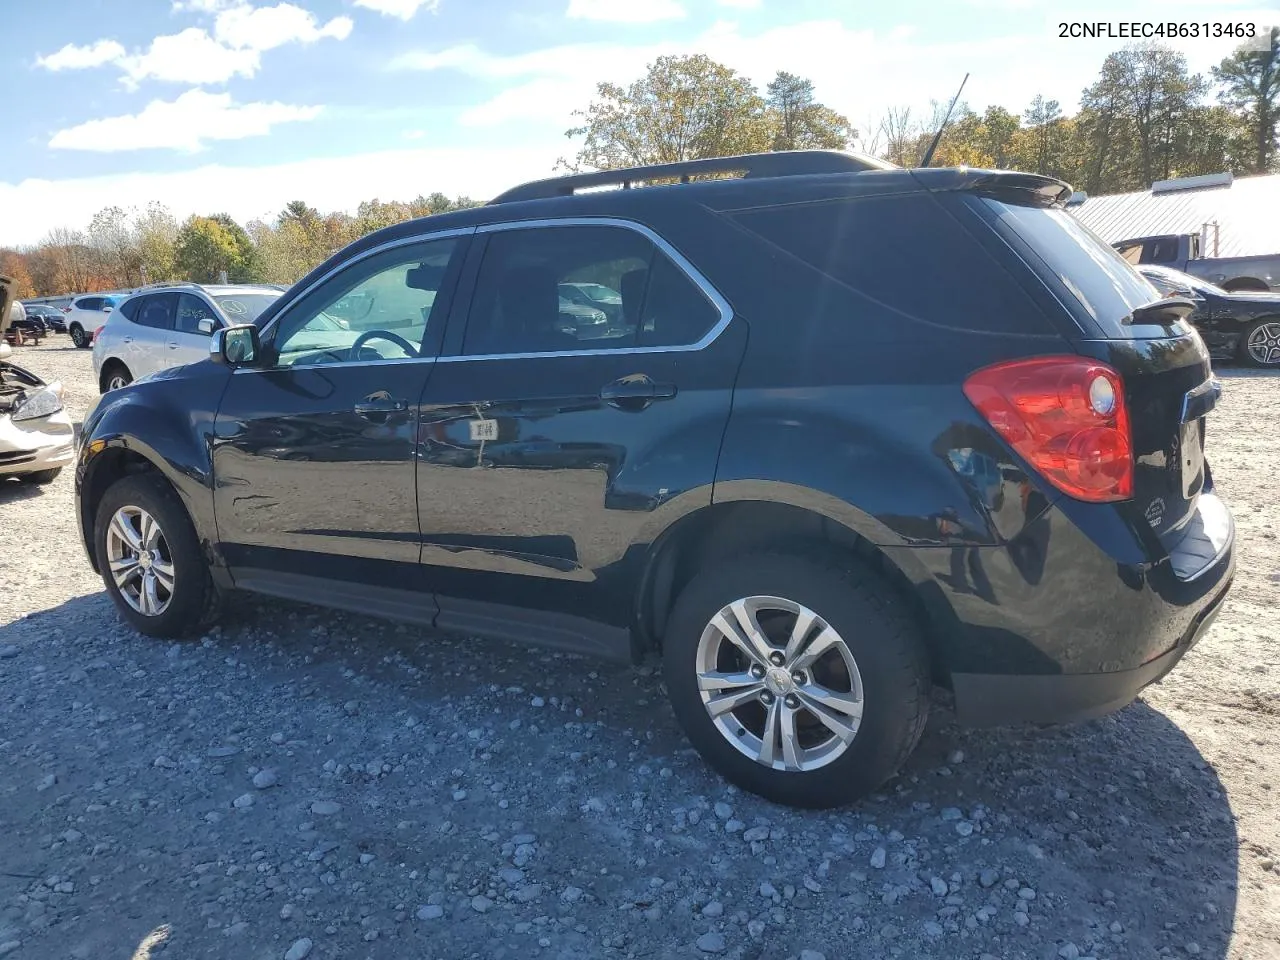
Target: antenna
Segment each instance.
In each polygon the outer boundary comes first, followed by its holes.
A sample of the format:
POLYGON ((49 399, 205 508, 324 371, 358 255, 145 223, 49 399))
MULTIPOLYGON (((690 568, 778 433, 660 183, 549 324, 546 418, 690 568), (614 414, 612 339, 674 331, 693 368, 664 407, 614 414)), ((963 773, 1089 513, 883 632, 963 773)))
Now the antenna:
POLYGON ((942 136, 949 122, 951 115, 969 77, 969 73, 966 73, 964 78, 948 109, 946 114, 929 147, 921 163, 921 167, 928 167, 940 142, 942 136))

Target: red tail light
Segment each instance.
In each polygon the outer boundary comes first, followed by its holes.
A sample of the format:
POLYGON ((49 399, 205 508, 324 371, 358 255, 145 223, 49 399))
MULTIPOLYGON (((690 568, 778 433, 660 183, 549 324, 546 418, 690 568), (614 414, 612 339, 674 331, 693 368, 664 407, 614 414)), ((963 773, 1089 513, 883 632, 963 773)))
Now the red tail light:
POLYGON ((1072 498, 1093 502, 1124 501, 1132 496, 1134 466, 1128 415, 1121 376, 1106 364, 1079 356, 1053 356, 1000 363, 974 372, 963 385, 966 396, 1003 439, 1047 480, 1072 498))
POLYGON ((105 324, 97 327, 94 331, 90 342, 96 341, 97 337, 105 326, 105 324))

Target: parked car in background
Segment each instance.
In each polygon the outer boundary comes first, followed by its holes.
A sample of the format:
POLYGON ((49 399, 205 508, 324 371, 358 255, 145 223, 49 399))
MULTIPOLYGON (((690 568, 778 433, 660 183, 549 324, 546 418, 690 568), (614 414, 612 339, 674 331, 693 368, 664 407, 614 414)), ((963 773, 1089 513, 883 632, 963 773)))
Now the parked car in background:
POLYGON ((1196 303, 1196 309, 1186 318, 1200 333, 1214 358, 1241 362, 1258 367, 1280 367, 1280 293, 1230 292, 1202 279, 1180 271, 1153 265, 1144 265, 1138 269, 1165 296, 1187 297, 1196 303))
POLYGON ((11 362, 12 349, 5 339, 12 321, 18 314, 12 310, 12 281, 0 275, 0 478, 16 477, 22 481, 37 484, 53 482, 63 466, 73 461, 74 429, 62 405, 62 388, 59 383, 47 384, 34 374, 11 362))
POLYGON ((1168 300, 1064 209, 1070 187, 1041 175, 961 169, 906 170, 844 152, 793 151, 573 176, 519 186, 482 207, 401 223, 359 239, 305 277, 253 323, 214 331, 210 358, 105 394, 86 416, 76 475, 77 517, 86 549, 122 617, 141 632, 166 638, 202 629, 232 588, 412 621, 468 636, 494 636, 631 661, 659 652, 672 708, 694 746, 727 779, 779 802, 819 808, 849 802, 879 787, 908 757, 925 727, 933 681, 951 687, 961 723, 1059 722, 1115 711, 1173 668, 1221 609, 1234 573, 1234 524, 1204 461, 1204 429, 1220 394, 1204 344, 1182 317, 1191 304, 1168 300), (557 288, 569 282, 617 281, 626 323, 565 328, 557 288), (313 332, 333 304, 363 302, 390 327, 313 332))
POLYGON ((24 304, 28 317, 38 316, 44 324, 47 330, 51 332, 62 333, 66 332, 65 314, 57 308, 44 304, 24 304))
POLYGON ((262 285, 226 285, 160 284, 137 292, 123 301, 108 317, 93 341, 93 362, 101 393, 120 388, 138 378, 166 368, 207 359, 209 352, 209 336, 215 330, 231 324, 252 322, 281 295, 278 287, 262 285))
POLYGON ((1280 254, 1256 256, 1223 258, 1206 256, 1202 248, 1202 238, 1198 233, 1137 238, 1118 242, 1112 245, 1132 266, 1154 265, 1166 267, 1193 275, 1220 286, 1227 292, 1257 291, 1261 292, 1280 291, 1280 254))
POLYGON ((91 346, 94 332, 105 323, 107 317, 120 301, 118 297, 106 295, 93 294, 78 297, 73 300, 67 313, 65 321, 67 331, 74 345, 79 348, 87 348, 91 346))
POLYGON ((9 303, 8 309, 7 329, 4 337, 6 341, 14 345, 37 344, 46 336, 46 330, 41 319, 27 315, 24 306, 21 302, 14 300, 9 303))
POLYGON ((598 283, 566 282, 559 285, 560 296, 579 306, 591 307, 602 311, 610 322, 623 322, 621 293, 611 287, 598 283))

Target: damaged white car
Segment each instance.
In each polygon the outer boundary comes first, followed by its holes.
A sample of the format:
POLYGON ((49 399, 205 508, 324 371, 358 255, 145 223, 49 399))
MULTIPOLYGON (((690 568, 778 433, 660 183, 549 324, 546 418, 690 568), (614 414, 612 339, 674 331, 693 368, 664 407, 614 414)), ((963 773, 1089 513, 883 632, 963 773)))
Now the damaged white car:
POLYGON ((56 478, 63 467, 73 460, 74 428, 63 407, 61 383, 47 384, 34 374, 10 362, 13 351, 3 337, 11 320, 12 286, 10 279, 0 275, 0 480, 11 477, 33 484, 48 484, 56 478))

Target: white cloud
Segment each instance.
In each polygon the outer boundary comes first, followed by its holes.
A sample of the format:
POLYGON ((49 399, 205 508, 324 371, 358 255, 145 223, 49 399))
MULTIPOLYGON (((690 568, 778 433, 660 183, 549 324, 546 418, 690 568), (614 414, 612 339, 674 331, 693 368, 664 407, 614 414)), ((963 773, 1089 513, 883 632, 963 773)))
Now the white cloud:
POLYGON ((407 21, 413 18, 420 8, 424 8, 429 12, 435 13, 438 9, 440 0, 355 0, 355 5, 387 16, 394 17, 407 21))
POLYGON ((156 37, 146 52, 121 58, 117 62, 126 75, 126 85, 134 86, 146 79, 186 83, 195 85, 224 82, 237 75, 252 78, 261 63, 258 52, 252 49, 236 50, 219 43, 204 30, 192 27, 175 34, 156 37))
POLYGON ((228 93, 217 94, 195 89, 183 94, 173 101, 153 100, 140 113, 93 120, 58 132, 50 140, 50 148, 102 152, 118 152, 147 149, 170 149, 194 152, 203 149, 207 141, 240 139, 265 135, 277 124, 314 119, 322 110, 316 106, 298 106, 274 102, 235 104, 228 93))
POLYGON ((231 5, 237 0, 172 0, 172 11, 177 12, 214 13, 231 5))
POLYGON ((272 6, 256 7, 240 4, 220 12, 215 22, 214 34, 217 40, 232 48, 265 51, 294 42, 311 43, 324 38, 343 40, 349 36, 353 27, 353 21, 347 16, 336 17, 321 26, 313 13, 291 3, 284 2, 272 6))
POLYGON ((677 0, 569 0, 566 16, 570 18, 622 23, 644 23, 685 18, 686 12, 677 0))
POLYGON ((489 148, 416 148, 254 167, 212 165, 171 173, 140 173, 61 180, 30 179, 13 184, 0 181, 0 246, 32 244, 57 225, 83 227, 96 211, 107 205, 142 208, 150 201, 164 203, 180 220, 193 213, 227 212, 239 222, 275 215, 289 200, 301 198, 323 211, 340 210, 353 212, 361 201, 373 197, 410 199, 435 190, 486 199, 517 183, 552 175, 554 162, 562 149, 559 143, 539 147, 489 148))
POLYGON ((97 67, 116 61, 125 55, 125 48, 116 41, 105 39, 86 46, 67 44, 55 53, 37 58, 37 65, 52 71, 83 69, 97 67))
POLYGON ((717 0, 719 6, 737 9, 759 9, 762 5, 762 0, 717 0))

